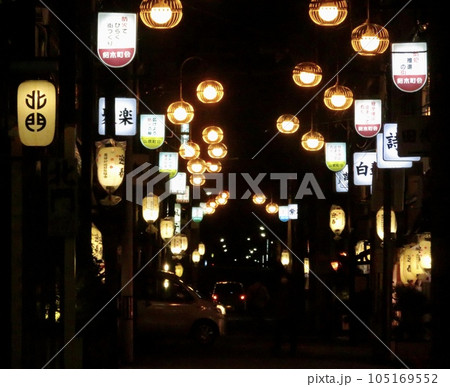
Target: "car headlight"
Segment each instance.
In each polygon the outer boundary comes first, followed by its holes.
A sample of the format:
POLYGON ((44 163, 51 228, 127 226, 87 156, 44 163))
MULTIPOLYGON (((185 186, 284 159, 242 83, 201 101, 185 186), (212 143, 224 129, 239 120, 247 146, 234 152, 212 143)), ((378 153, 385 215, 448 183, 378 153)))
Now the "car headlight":
POLYGON ((217 304, 216 307, 217 310, 223 315, 227 314, 226 313, 226 309, 220 304, 217 304))

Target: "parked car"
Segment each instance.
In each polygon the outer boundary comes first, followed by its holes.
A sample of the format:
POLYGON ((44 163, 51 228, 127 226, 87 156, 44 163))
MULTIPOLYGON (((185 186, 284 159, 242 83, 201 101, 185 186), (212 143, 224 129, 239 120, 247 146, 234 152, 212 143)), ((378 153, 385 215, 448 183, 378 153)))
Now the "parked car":
POLYGON ((220 281, 215 283, 212 293, 212 300, 223 305, 227 311, 246 311, 246 296, 242 282, 232 281, 220 281))
POLYGON ((173 273, 158 271, 146 277, 139 286, 136 292, 136 335, 181 335, 194 338, 199 344, 212 344, 217 337, 225 334, 226 314, 224 307, 202 296, 173 273))

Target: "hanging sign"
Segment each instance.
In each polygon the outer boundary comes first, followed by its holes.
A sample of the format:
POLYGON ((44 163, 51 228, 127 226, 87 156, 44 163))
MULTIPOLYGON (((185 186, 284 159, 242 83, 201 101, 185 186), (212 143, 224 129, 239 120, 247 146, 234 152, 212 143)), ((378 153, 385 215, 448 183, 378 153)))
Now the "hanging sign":
POLYGON ((377 158, 377 167, 381 169, 400 168, 412 168, 412 161, 404 161, 401 159, 394 161, 390 160, 386 160, 383 156, 390 145, 392 148, 392 144, 389 140, 386 144, 384 141, 383 133, 379 133, 376 138, 377 144, 377 148, 376 154, 377 158))
POLYGON ((345 167, 346 163, 346 142, 327 142, 325 145, 325 154, 326 164, 329 169, 334 172, 340 171, 345 167))
POLYGON ((178 172, 174 177, 169 180, 169 188, 170 194, 182 195, 184 194, 186 190, 187 178, 187 174, 184 172, 178 172))
POLYGON ((297 220, 298 218, 298 204, 288 204, 288 208, 289 218, 291 220, 297 220))
POLYGON ((409 92, 415 92, 421 89, 425 84, 427 80, 428 69, 427 62, 427 46, 426 42, 412 42, 408 43, 392 43, 392 75, 394 83, 400 91, 409 92))
POLYGON ((175 234, 180 234, 181 230, 181 204, 177 203, 175 203, 174 206, 174 220, 175 234))
MULTIPOLYGON (((128 136, 136 134, 136 114, 137 104, 135 98, 115 98, 115 115, 114 113, 115 121, 115 134, 119 136, 128 136)), ((105 98, 102 96, 99 100, 99 124, 98 131, 100 135, 105 135, 106 130, 105 127, 105 98)))
POLYGON ((149 149, 156 149, 163 145, 165 137, 165 115, 157 114, 140 114, 140 140, 143 146, 149 149))
POLYGON ((281 220, 283 222, 287 222, 289 219, 289 207, 287 206, 279 206, 278 217, 279 215, 279 220, 281 220))
POLYGON ((190 199, 190 187, 188 186, 186 186, 184 194, 177 194, 176 197, 176 202, 179 203, 189 203, 190 199))
POLYGON ((168 173, 170 178, 172 178, 177 174, 178 170, 178 153, 176 152, 160 152, 159 155, 159 172, 164 173, 168 173))
POLYGON ((381 100, 372 100, 369 99, 365 100, 354 100, 354 119, 355 129, 360 136, 367 138, 373 137, 379 132, 381 128, 382 116, 382 104, 381 100))
POLYGON ((200 207, 192 207, 192 218, 195 223, 201 222, 203 220, 204 212, 202 208, 200 207))
POLYGON ((386 123, 383 128, 383 159, 389 161, 420 161, 420 156, 403 157, 399 156, 398 151, 398 127, 397 123, 386 123))
POLYGON ((19 85, 17 93, 17 113, 19 137, 23 145, 30 146, 47 146, 53 141, 56 123, 56 90, 53 84, 44 80, 28 80, 19 85))
POLYGON ((349 191, 349 180, 348 163, 343 169, 335 173, 335 188, 336 192, 340 193, 344 193, 349 191))
POLYGON ((116 13, 98 12, 97 39, 97 51, 100 59, 106 66, 117 68, 124 67, 132 61, 135 55, 136 49, 136 38, 137 32, 136 13, 116 13))
POLYGON ((373 171, 373 165, 376 161, 376 152, 355 152, 353 155, 353 167, 354 185, 372 185, 373 171))

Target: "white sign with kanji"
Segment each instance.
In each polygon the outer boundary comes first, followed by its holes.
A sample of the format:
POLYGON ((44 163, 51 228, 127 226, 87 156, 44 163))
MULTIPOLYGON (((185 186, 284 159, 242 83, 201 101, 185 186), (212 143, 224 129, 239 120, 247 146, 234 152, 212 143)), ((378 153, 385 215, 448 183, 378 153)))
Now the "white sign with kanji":
POLYGON ((409 92, 415 92, 423 88, 427 80, 428 71, 427 58, 427 46, 426 42, 411 42, 407 43, 392 43, 392 75, 394 83, 400 91, 409 92))
POLYGON ((110 67, 117 68, 123 67, 129 64, 134 58, 136 51, 136 38, 137 32, 136 13, 122 13, 98 12, 97 35, 97 50, 100 60, 106 65, 110 67))
MULTIPOLYGON (((114 115, 115 119, 115 134, 121 136, 128 136, 136 134, 136 117, 137 103, 135 98, 115 98, 115 111, 114 115)), ((105 135, 105 124, 106 120, 105 113, 105 98, 101 97, 99 100, 99 124, 98 131, 100 135, 105 135)))
POLYGON ((382 118, 382 104, 381 100, 375 99, 366 99, 362 100, 354 100, 354 121, 355 129, 360 136, 367 138, 373 137, 379 132, 381 128, 382 118))
POLYGON ((353 155, 353 165, 354 185, 372 185, 373 171, 373 164, 376 163, 376 152, 355 152, 353 155))
POLYGON ((140 114, 140 140, 144 147, 151 149, 156 149, 163 145, 165 138, 165 115, 159 114, 140 114))
POLYGON ((387 161, 420 161, 420 156, 402 157, 398 155, 398 127, 397 123, 386 123, 383 128, 383 159, 387 161))

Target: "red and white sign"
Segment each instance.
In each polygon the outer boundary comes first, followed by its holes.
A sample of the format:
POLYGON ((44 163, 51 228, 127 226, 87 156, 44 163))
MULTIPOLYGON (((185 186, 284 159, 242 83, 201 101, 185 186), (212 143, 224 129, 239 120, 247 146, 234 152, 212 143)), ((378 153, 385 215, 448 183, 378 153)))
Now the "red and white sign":
POLYGON ((425 84, 427 80, 428 69, 427 62, 427 44, 424 42, 414 42, 410 43, 392 43, 392 74, 395 85, 402 91, 412 93, 420 90, 425 84))
POLYGON ((368 138, 373 137, 377 135, 381 128, 382 118, 382 104, 381 100, 364 99, 366 100, 354 100, 354 120, 355 128, 358 134, 363 137, 368 138))
POLYGON ((136 14, 132 13, 110 13, 98 12, 97 39, 97 51, 100 59, 106 66, 117 68, 126 66, 133 60, 136 50, 136 37, 137 33, 136 14))

